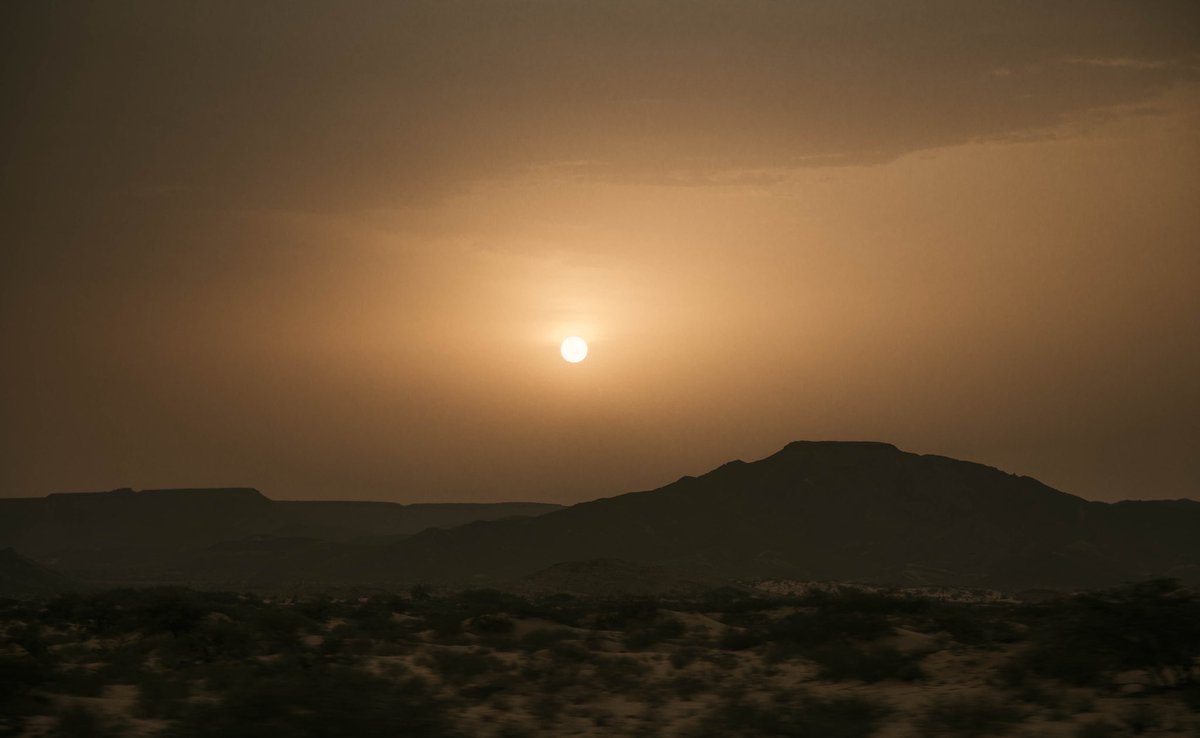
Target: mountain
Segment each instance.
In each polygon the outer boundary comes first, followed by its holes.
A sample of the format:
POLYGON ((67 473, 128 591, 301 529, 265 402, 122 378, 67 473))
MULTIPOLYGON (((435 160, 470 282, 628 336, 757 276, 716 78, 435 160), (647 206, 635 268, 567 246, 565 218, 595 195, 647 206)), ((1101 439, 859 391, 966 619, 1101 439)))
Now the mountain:
POLYGON ((544 503, 450 504, 401 504, 382 502, 313 502, 273 501, 250 487, 211 489, 117 490, 106 492, 53 494, 39 498, 0 499, 0 547, 12 547, 35 559, 62 569, 101 579, 138 581, 147 578, 168 581, 199 559, 212 559, 203 565, 213 572, 224 567, 232 572, 242 566, 227 549, 243 541, 275 539, 274 551, 295 550, 298 540, 323 544, 321 558, 328 558, 328 552, 371 541, 388 541, 430 528, 545 513, 562 507, 544 503))
POLYGON ((896 584, 945 584, 1009 588, 1098 586, 1159 575, 1200 580, 1200 503, 1189 501, 1095 503, 1053 489, 1037 481, 974 463, 903 452, 890 444, 867 442, 797 442, 756 463, 730 462, 700 477, 685 477, 663 488, 592 501, 534 518, 473 523, 453 529, 430 530, 376 550, 332 562, 321 575, 330 579, 391 580, 478 583, 517 579, 561 562, 610 559, 667 567, 703 577, 850 580, 896 584))
POLYGON ((15 597, 52 594, 74 589, 76 585, 68 578, 37 563, 23 557, 11 548, 2 548, 0 552, 0 596, 15 597))
POLYGON ((685 477, 661 488, 582 503, 568 508, 532 503, 461 505, 272 501, 253 489, 119 491, 0 501, 0 542, 72 576, 96 584, 178 583, 237 589, 435 584, 511 587, 538 591, 658 591, 758 578, 853 581, 900 585, 955 585, 1011 589, 1096 587, 1163 575, 1200 583, 1200 503, 1188 500, 1100 503, 1059 492, 1031 478, 945 457, 907 453, 883 442, 796 442, 757 462, 732 461, 699 477, 685 477))

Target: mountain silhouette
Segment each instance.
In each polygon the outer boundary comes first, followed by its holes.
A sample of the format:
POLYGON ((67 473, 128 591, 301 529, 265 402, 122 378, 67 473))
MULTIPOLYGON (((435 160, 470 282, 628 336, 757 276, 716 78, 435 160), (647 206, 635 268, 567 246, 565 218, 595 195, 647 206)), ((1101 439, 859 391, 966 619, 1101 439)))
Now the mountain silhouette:
POLYGON ((552 582, 583 579, 574 589, 632 590, 761 578, 852 581, 898 585, 960 585, 1007 589, 1096 587, 1157 576, 1200 582, 1200 503, 1188 500, 1100 503, 1057 491, 1036 480, 975 463, 904 452, 889 444, 870 442, 796 442, 757 462, 732 461, 698 477, 685 477, 664 487, 562 507, 535 503, 417 505, 359 502, 276 502, 251 489, 130 491, 55 495, 34 499, 0 500, 0 542, 78 579, 105 584, 174 583, 253 589, 342 586, 389 586, 416 583, 544 589, 552 582))
POLYGON ((91 493, 58 493, 39 498, 0 499, 0 547, 9 546, 39 561, 84 574, 89 572, 119 577, 118 572, 132 572, 134 580, 154 568, 157 576, 170 578, 170 571, 210 550, 215 558, 233 568, 241 565, 228 551, 242 541, 280 539, 271 545, 278 551, 289 549, 293 554, 299 541, 324 543, 326 548, 410 535, 431 527, 460 525, 472 521, 541 514, 561 507, 545 503, 511 503, 403 504, 380 502, 273 501, 252 488, 216 488, 210 489, 119 490, 91 493))
POLYGON ((68 578, 20 555, 13 548, 2 548, 0 552, 0 596, 6 597, 44 595, 62 592, 74 589, 77 585, 68 578))
POLYGON ((592 501, 534 518, 468 524, 457 528, 428 531, 330 567, 327 577, 397 578, 474 583, 518 578, 562 562, 611 558, 666 567, 704 577, 851 580, 896 584, 945 584, 1000 587, 1089 587, 1154 576, 1196 578, 1200 568, 1200 503, 1185 501, 1100 503, 1063 493, 1034 480, 975 463, 903 452, 890 444, 870 442, 796 442, 755 463, 733 461, 699 477, 686 477, 659 489, 592 501))

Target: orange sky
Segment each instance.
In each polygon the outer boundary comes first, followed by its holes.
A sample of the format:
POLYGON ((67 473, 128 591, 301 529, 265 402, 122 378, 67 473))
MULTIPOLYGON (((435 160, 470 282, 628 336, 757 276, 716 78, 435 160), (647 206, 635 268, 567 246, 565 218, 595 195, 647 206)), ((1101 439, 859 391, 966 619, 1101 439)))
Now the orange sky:
POLYGON ((127 3, 89 7, 17 1, 0 10, 3 168, 0 172, 0 400, 4 405, 0 497, 119 487, 252 485, 274 498, 575 501, 660 485, 734 458, 757 459, 796 439, 883 439, 908 450, 978 460, 1091 499, 1200 496, 1200 14, 1194 2, 923 2, 479 2, 127 3), (561 361, 556 344, 569 333, 588 338, 592 354, 578 366, 561 361))

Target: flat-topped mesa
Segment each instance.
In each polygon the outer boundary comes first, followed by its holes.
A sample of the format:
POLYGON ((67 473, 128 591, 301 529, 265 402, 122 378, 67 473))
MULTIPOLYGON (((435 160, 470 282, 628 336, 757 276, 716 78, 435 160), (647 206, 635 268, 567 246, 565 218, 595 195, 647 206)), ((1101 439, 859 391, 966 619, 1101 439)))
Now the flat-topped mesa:
POLYGON ((126 498, 148 499, 153 498, 175 498, 218 497, 230 499, 270 499, 253 487, 172 487, 159 490, 133 490, 129 487, 121 487, 105 492, 53 492, 46 495, 47 499, 54 499, 105 498, 103 499, 126 498))
POLYGON ((137 491, 130 488, 120 488, 108 491, 52 493, 46 496, 46 500, 69 501, 84 501, 117 500, 137 502, 178 501, 194 502, 199 501, 211 502, 215 501, 244 502, 267 502, 271 501, 256 489, 248 487, 234 487, 230 488, 176 488, 152 489, 137 491))
POLYGON ((874 441, 795 441, 788 443, 778 454, 813 453, 820 453, 829 454, 833 453, 850 454, 878 454, 897 455, 903 453, 894 445, 890 443, 874 441))
POLYGON ((44 496, 48 499, 56 498, 60 499, 72 499, 95 498, 103 497, 105 499, 110 499, 132 497, 137 494, 132 488, 119 488, 107 491, 59 492, 50 493, 44 496))
POLYGON ((184 499, 200 497, 210 498, 217 497, 224 499, 235 499, 265 501, 270 500, 255 488, 245 487, 233 487, 231 488, 176 488, 143 490, 137 493, 140 496, 153 496, 161 498, 173 498, 184 499))

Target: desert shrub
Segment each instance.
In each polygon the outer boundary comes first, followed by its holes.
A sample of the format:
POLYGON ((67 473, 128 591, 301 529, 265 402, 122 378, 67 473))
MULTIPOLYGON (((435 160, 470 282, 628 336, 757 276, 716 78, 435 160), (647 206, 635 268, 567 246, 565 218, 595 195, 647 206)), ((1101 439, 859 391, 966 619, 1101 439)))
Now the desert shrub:
POLYGON ((1019 687, 1016 691, 1015 697, 1022 702, 1040 706, 1056 712, 1061 710, 1064 705, 1066 694, 1063 690, 1052 688, 1034 681, 1029 681, 1019 687))
POLYGON ((988 696, 945 697, 928 705, 917 724, 925 736, 979 736, 1002 735, 1013 725, 1024 719, 1024 713, 1012 705, 988 696))
POLYGON ((503 613, 523 615, 529 611, 530 607, 527 601, 518 596, 496 590, 482 589, 462 592, 452 596, 414 599, 410 608, 410 613, 424 619, 424 628, 433 630, 439 638, 449 639, 462 634, 464 624, 485 615, 496 615, 503 613))
POLYGON ((99 671, 81 667, 69 667, 60 670, 54 674, 48 685, 53 691, 76 696, 99 696, 105 687, 103 676, 99 671))
POLYGON ((0 656, 0 705, 27 694, 50 678, 51 670, 43 661, 25 657, 0 656))
POLYGON ((328 662, 346 665, 353 665, 359 663, 363 657, 370 655, 374 649, 374 643, 371 639, 363 637, 353 637, 353 631, 339 628, 325 638, 317 649, 321 657, 328 662))
POLYGON ((551 645, 548 649, 549 654, 554 661, 562 663, 584 663, 592 660, 594 654, 589 650, 583 646, 575 642, 567 641, 561 641, 551 645))
POLYGON ((824 608, 811 612, 800 612, 791 614, 769 625, 767 639, 773 642, 802 645, 819 644, 837 640, 871 640, 890 633, 891 627, 885 615, 879 612, 866 611, 862 612, 844 611, 838 608, 824 608))
MULTIPOLYGON (((358 637, 373 639, 388 639, 400 637, 404 634, 406 629, 393 619, 394 609, 386 600, 376 599, 360 603, 347 614, 347 622, 341 626, 358 637)), ((453 630, 457 631, 457 620, 455 619, 453 630)))
POLYGON ((177 637, 186 633, 197 627, 209 610, 197 594, 189 590, 175 587, 143 589, 127 598, 128 607, 127 611, 130 627, 148 634, 167 633, 177 637))
POLYGON ((755 630, 730 627, 722 631, 717 643, 717 647, 724 650, 738 651, 751 649, 761 644, 764 639, 763 634, 755 630))
POLYGON ((124 643, 110 650, 102 651, 98 658, 104 663, 98 670, 100 679, 107 683, 134 683, 141 679, 145 669, 145 662, 156 643, 151 639, 141 639, 135 641, 124 643))
POLYGON ((465 633, 461 619, 454 613, 439 612, 424 615, 424 630, 432 630, 436 641, 445 644, 451 644, 465 642, 462 637, 465 633))
MULTIPOLYGON (((239 621, 214 620, 206 622, 182 636, 165 640, 159 644, 158 655, 163 666, 170 669, 186 668, 190 666, 228 660, 243 660, 264 651, 275 651, 284 637, 278 634, 269 641, 263 641, 253 624, 239 621)), ((294 632, 290 642, 296 643, 294 632)))
POLYGON ((1012 643, 1020 640, 1020 634, 1011 619, 1008 609, 993 606, 977 605, 943 604, 930 612, 927 617, 922 619, 923 629, 929 631, 945 631, 957 642, 969 645, 978 645, 992 643, 1012 643))
POLYGON ((746 591, 732 587, 721 587, 701 594, 692 605, 691 610, 701 612, 716 612, 727 613, 750 612, 772 606, 773 602, 754 595, 746 591))
POLYGON ((874 732, 880 720, 888 713, 888 709, 880 703, 857 697, 838 697, 823 699, 801 695, 783 703, 766 707, 739 699, 733 699, 715 709, 703 722, 702 727, 692 734, 694 738, 715 738, 727 736, 767 736, 783 738, 865 738, 874 732))
POLYGON ((1188 683, 1195 678, 1195 659, 1200 656, 1200 602, 1172 580, 1158 580, 1087 595, 1047 606, 1025 658, 1031 668, 1039 673, 1083 685, 1103 684, 1112 671, 1147 669, 1162 686, 1188 683))
POLYGON ((1022 655, 1008 660, 995 670, 995 675, 992 681, 995 684, 1012 689, 1020 689, 1036 677, 1027 659, 1022 655))
POLYGON ((624 640, 625 647, 631 650, 643 650, 666 639, 678 638, 684 634, 685 628, 682 622, 675 618, 660 618, 650 623, 634 628, 626 633, 624 640))
POLYGON ((32 603, 36 601, 30 601, 8 597, 0 596, 0 620, 26 620, 36 615, 36 610, 32 603))
POLYGON ((104 738, 115 737, 121 734, 113 722, 104 716, 96 713, 79 704, 74 704, 64 708, 59 714, 50 734, 51 738, 104 738))
POLYGON ((540 650, 565 640, 573 640, 579 637, 575 631, 564 628, 560 629, 554 628, 543 628, 530 631, 521 638, 519 643, 522 648, 530 652, 540 650))
POLYGON ((323 622, 337 615, 343 609, 330 596, 320 595, 295 602, 294 608, 305 617, 315 622, 323 622))
POLYGON ((294 663, 280 666, 261 666, 236 674, 217 703, 200 703, 191 707, 178 722, 161 733, 164 738, 277 738, 282 735, 303 738, 332 738, 336 736, 355 736, 359 738, 380 738, 398 736, 412 738, 456 736, 446 713, 446 705, 432 695, 420 680, 394 681, 375 676, 358 669, 314 665, 298 669, 294 663))
POLYGON ((693 646, 685 646, 672 653, 670 657, 670 663, 673 668, 678 669, 685 668, 699 658, 702 653, 700 649, 693 646))
POLYGON ((463 651, 444 649, 438 649, 426 653, 416 662, 434 670, 445 682, 461 685, 486 674, 504 669, 505 665, 493 655, 479 651, 463 651))
POLYGON ((633 658, 617 656, 597 659, 595 670, 595 677, 598 683, 608 690, 613 691, 628 691, 641 686, 643 678, 648 671, 648 667, 638 660, 633 658))
POLYGON ((515 723, 506 723, 499 727, 494 734, 494 738, 531 738, 536 734, 525 727, 515 723))
POLYGON ((190 694, 190 685, 188 679, 164 675, 154 675, 141 681, 138 687, 138 697, 136 709, 140 716, 152 718, 175 719, 181 716, 186 706, 184 702, 190 694))
POLYGON ((1073 715, 1079 715, 1097 711, 1096 704, 1094 697, 1089 694, 1084 694, 1072 695, 1068 694, 1064 700, 1064 707, 1073 715))
POLYGON ((43 636, 42 629, 38 623, 30 623, 26 624, 9 626, 5 635, 8 642, 21 648, 31 657, 35 659, 44 659, 51 656, 47 641, 43 636))
POLYGON ((718 668, 726 671, 734 669, 739 665, 739 658, 730 653, 719 651, 714 651, 702 654, 700 658, 704 661, 712 664, 718 668))
POLYGON ((697 676, 687 674, 683 674, 675 677, 669 682, 669 686, 680 699, 689 700, 697 694, 707 691, 711 686, 707 681, 697 676))
POLYGON ((469 624, 468 629, 472 632, 480 635, 491 636, 507 635, 513 632, 516 623, 510 618, 502 615, 490 614, 482 614, 472 619, 469 624))
POLYGON ((528 602, 521 596, 495 589, 474 589, 461 592, 455 598, 469 612, 473 615, 501 612, 524 612, 528 607, 528 602))
POLYGON ((1036 673, 1062 680, 1077 685, 1097 686, 1107 683, 1107 675, 1111 668, 1111 661, 1106 654, 1095 650, 1075 648, 1049 640, 1040 644, 1017 658, 1021 659, 1036 673))
POLYGON ((796 600, 796 604, 816 608, 821 611, 833 615, 843 615, 850 614, 872 618, 885 618, 890 615, 914 615, 928 612, 934 605, 928 598, 877 592, 871 592, 850 588, 843 588, 835 591, 812 591, 796 600))
POLYGON ((578 664, 558 662, 540 662, 526 665, 520 670, 519 677, 527 683, 535 685, 541 692, 555 692, 567 689, 577 684, 580 679, 580 668, 578 664))
POLYGON ((549 726, 557 720, 564 707, 563 701, 552 692, 542 692, 531 701, 529 706, 530 712, 543 726, 549 726))
POLYGON ((264 607, 256 610, 247 623, 255 632, 258 639, 267 653, 295 652, 301 648, 300 633, 310 629, 313 623, 299 612, 289 608, 279 607, 264 607))
POLYGON ((1076 729, 1074 733, 1074 738, 1114 738, 1122 733, 1122 730, 1108 721, 1097 719, 1080 724, 1076 729))
POLYGON ((591 625, 597 629, 629 631, 652 623, 657 618, 659 603, 651 598, 636 597, 609 602, 604 606, 599 607, 591 619, 591 625))
POLYGON ((252 627, 244 623, 232 621, 216 621, 205 625, 197 634, 202 640, 208 660, 238 660, 248 658, 258 650, 258 641, 252 627))
POLYGON ((1179 695, 1184 703, 1191 711, 1200 712, 1200 683, 1193 682, 1181 689, 1179 695))
POLYGON ((24 717, 40 712, 45 699, 37 695, 35 690, 51 678, 52 669, 49 665, 39 660, 23 657, 0 656, 0 735, 19 735, 23 734, 24 717))
POLYGON ((1019 656, 1010 659, 996 670, 996 676, 992 683, 1014 690, 1014 696, 1022 702, 1035 704, 1054 709, 1061 707, 1067 696, 1063 690, 1051 688, 1044 684, 1031 669, 1027 658, 1019 656))
POLYGON ((593 602, 581 599, 566 593, 557 593, 542 596, 532 600, 526 600, 519 608, 508 611, 510 615, 521 617, 534 617, 549 620, 558 624, 577 628, 584 621, 590 618, 597 607, 593 602))
POLYGON ((822 646, 808 649, 805 654, 820 666, 818 675, 820 679, 837 680, 855 679, 870 683, 892 679, 904 681, 920 680, 924 675, 919 664, 919 656, 904 653, 893 647, 887 646, 863 647, 844 642, 836 642, 822 646))
POLYGON ((43 623, 61 626, 77 625, 92 634, 99 636, 115 635, 123 629, 118 625, 126 618, 121 603, 123 598, 132 591, 113 590, 86 594, 70 593, 61 595, 49 601, 42 614, 43 623))
POLYGON ((1135 735, 1140 735, 1161 726, 1161 716, 1158 710, 1153 705, 1143 702, 1139 702, 1131 705, 1123 711, 1120 717, 1128 731, 1135 735))
POLYGON ((512 685, 512 679, 491 679, 478 683, 468 684, 460 688, 458 692, 460 697, 475 704, 482 703, 497 695, 509 691, 512 685))
POLYGON ((767 626, 772 620, 762 612, 753 610, 738 610, 731 612, 718 614, 717 620, 728 626, 757 630, 765 632, 767 626))
POLYGON ((764 664, 770 667, 774 667, 780 663, 802 657, 803 653, 803 649, 793 644, 776 644, 767 645, 762 651, 762 657, 764 664))

